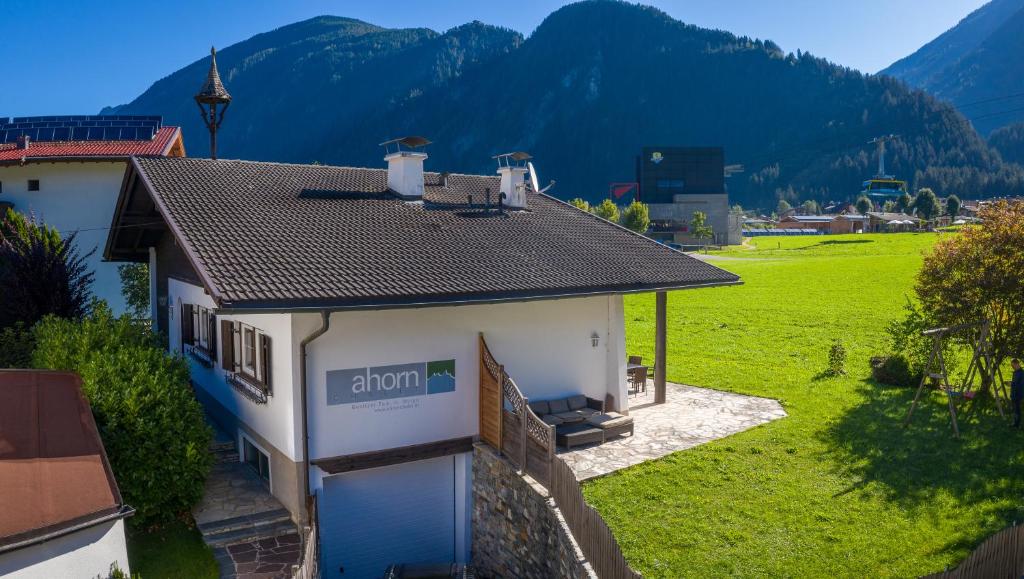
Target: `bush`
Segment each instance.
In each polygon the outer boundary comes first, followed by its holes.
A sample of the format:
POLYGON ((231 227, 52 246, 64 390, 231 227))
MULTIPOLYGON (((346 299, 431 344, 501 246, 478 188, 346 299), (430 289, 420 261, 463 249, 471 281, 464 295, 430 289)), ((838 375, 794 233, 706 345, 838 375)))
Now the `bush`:
POLYGON ((902 355, 896 355, 871 358, 872 375, 876 382, 889 385, 908 387, 917 387, 921 379, 921 374, 915 373, 907 359, 902 355))
MULTIPOLYGON (((933 348, 933 339, 922 335, 923 331, 939 325, 930 319, 923 310, 908 300, 904 308, 904 318, 892 321, 885 329, 890 338, 890 357, 899 356, 907 363, 910 373, 918 378, 924 373, 933 348)), ((946 340, 943 344, 943 354, 946 363, 947 373, 951 376, 956 369, 958 358, 952 350, 954 340, 946 340)))
POLYGON ((592 212, 599 217, 605 219, 614 223, 618 223, 620 216, 619 207, 610 199, 604 199, 601 204, 592 207, 592 212))
POLYGON ((19 322, 14 325, 0 330, 0 368, 31 368, 32 354, 34 347, 34 338, 32 333, 23 323, 19 322))
POLYGON ((843 344, 838 340, 834 340, 829 350, 827 375, 833 376, 846 375, 845 365, 847 357, 847 353, 843 344))
POLYGON ((84 392, 89 401, 115 475, 125 501, 137 510, 132 524, 144 525, 165 522, 186 511, 201 498, 205 479, 211 463, 208 447, 212 434, 205 422, 203 412, 190 387, 188 366, 182 358, 168 355, 149 331, 126 317, 116 318, 104 304, 98 303, 90 315, 78 322, 48 316, 33 329, 37 345, 33 358, 34 367, 75 371, 82 377, 84 392))
POLYGON ((637 233, 644 234, 649 229, 650 225, 649 209, 647 205, 641 202, 635 200, 622 212, 621 219, 621 224, 625 227, 637 233))

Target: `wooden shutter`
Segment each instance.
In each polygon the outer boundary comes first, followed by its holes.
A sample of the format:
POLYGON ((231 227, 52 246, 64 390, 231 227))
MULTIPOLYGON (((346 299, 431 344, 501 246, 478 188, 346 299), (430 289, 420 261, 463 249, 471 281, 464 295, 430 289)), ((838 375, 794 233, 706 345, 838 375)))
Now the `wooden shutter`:
POLYGON ((207 330, 208 334, 208 338, 209 354, 212 362, 216 363, 217 359, 217 328, 216 317, 211 310, 208 314, 208 326, 207 330))
POLYGON ((269 392, 271 384, 271 338, 264 334, 259 334, 259 338, 260 374, 263 383, 269 392))
POLYGON ((193 326, 192 305, 187 303, 182 304, 180 325, 181 331, 181 339, 182 351, 184 351, 184 346, 193 344, 193 326))
POLYGON ((222 356, 221 354, 222 368, 227 371, 234 372, 235 370, 234 364, 235 358, 234 353, 234 324, 229 320, 221 320, 221 342, 222 356))

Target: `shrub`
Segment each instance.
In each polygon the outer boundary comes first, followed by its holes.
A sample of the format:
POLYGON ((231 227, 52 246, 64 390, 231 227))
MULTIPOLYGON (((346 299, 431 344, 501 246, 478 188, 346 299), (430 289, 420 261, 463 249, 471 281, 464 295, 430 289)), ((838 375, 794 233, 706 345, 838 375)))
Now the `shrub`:
POLYGON ((892 356, 877 357, 871 358, 872 376, 877 382, 890 385, 908 387, 915 387, 919 385, 921 378, 921 374, 917 374, 913 371, 909 362, 903 355, 897 354, 892 356))
POLYGON ((639 201, 634 200, 622 213, 621 220, 621 224, 625 227, 635 232, 642 234, 646 233, 650 225, 649 209, 647 205, 639 201))
POLYGON ((590 204, 585 200, 581 198, 574 198, 569 201, 570 204, 579 209, 583 211, 590 212, 591 208, 590 204))
POLYGON ((828 356, 828 368, 826 373, 831 376, 845 375, 846 372, 845 367, 847 357, 847 353, 843 344, 838 340, 834 340, 830 348, 828 356))
POLYGON ((12 326, 0 330, 0 368, 31 368, 33 350, 35 341, 32 333, 22 322, 18 322, 12 326))
POLYGON ((47 317, 34 328, 37 345, 33 358, 35 367, 75 371, 82 377, 84 392, 89 401, 114 472, 125 501, 137 510, 132 524, 145 525, 169 521, 195 504, 202 497, 204 481, 211 463, 208 447, 212 434, 204 419, 203 412, 190 387, 188 366, 182 358, 168 355, 149 331, 126 317, 116 318, 101 301, 89 316, 79 321, 47 317))
MULTIPOLYGON (((924 372, 933 348, 933 339, 922 335, 923 331, 939 325, 926 315, 925 311, 908 300, 904 307, 904 318, 891 321, 886 329, 890 342, 890 357, 898 356, 904 360, 916 382, 924 372)), ((951 375, 956 370, 958 358, 951 349, 954 345, 953 340, 946 340, 943 344, 943 353, 946 364, 947 372, 951 375)))
POLYGON ((619 220, 619 207, 610 199, 605 199, 598 205, 592 208, 593 213, 597 216, 617 224, 619 220))

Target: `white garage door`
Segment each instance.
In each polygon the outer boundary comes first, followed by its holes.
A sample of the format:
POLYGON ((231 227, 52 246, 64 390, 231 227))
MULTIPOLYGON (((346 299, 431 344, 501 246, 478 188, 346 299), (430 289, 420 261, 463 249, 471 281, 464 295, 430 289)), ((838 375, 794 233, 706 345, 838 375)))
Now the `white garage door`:
POLYGON ((402 563, 451 562, 455 560, 455 456, 438 458, 332 476, 324 479, 321 503, 319 507, 322 561, 322 578, 327 579, 349 579, 380 578, 389 564, 402 563))

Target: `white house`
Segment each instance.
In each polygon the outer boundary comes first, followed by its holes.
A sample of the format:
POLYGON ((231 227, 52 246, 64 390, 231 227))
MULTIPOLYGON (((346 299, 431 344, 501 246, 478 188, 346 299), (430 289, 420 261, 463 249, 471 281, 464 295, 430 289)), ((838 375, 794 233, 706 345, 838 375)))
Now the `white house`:
POLYGON ((78 230, 76 241, 82 255, 93 252, 87 260, 89 268, 95 272, 93 293, 108 302, 117 314, 125 310, 117 264, 103 263, 102 258, 103 248, 128 160, 131 156, 184 156, 180 128, 163 126, 160 117, 134 116, 50 116, 0 118, 0 213, 8 207, 35 216, 65 235, 78 230))
POLYGON ((506 166, 495 176, 423 173, 424 153, 406 150, 387 155, 387 170, 220 160, 139 158, 130 163, 104 254, 109 260, 149 261, 156 282, 157 326, 169 337, 169 348, 189 355, 197 394, 215 420, 236 436, 273 493, 301 522, 308 495, 318 496, 323 575, 351 577, 379 576, 388 563, 427 561, 467 562, 471 551, 471 446, 479 437, 480 336, 532 401, 584 394, 627 412, 623 294, 738 283, 737 277, 526 187, 526 170, 506 166), (130 223, 148 224, 135 232, 118 226, 130 223))
POLYGON ((0 576, 11 579, 107 577, 114 565, 126 573, 130 571, 127 555, 123 519, 134 512, 122 500, 112 473, 89 406, 82 393, 80 379, 73 373, 26 370, 0 370, 0 490, 0 576))

